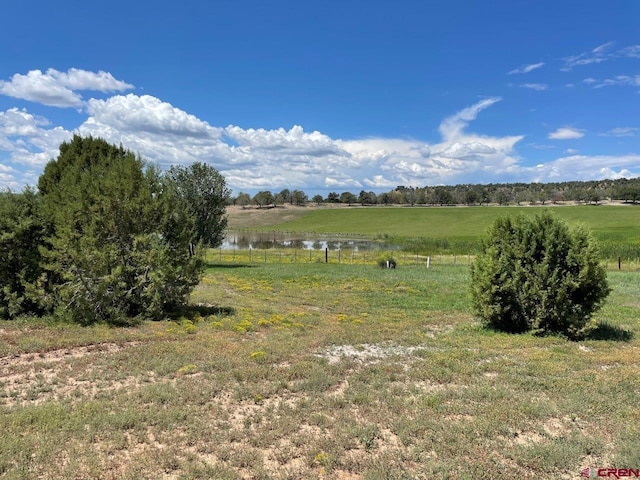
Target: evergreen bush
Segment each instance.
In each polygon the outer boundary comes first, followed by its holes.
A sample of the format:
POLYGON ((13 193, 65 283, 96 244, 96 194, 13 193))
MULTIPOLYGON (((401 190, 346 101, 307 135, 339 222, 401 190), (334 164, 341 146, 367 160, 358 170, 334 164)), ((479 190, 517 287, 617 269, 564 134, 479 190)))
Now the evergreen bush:
POLYGON ((173 188, 173 184, 165 181, 159 171, 123 148, 110 145, 102 139, 76 137, 71 142, 62 144, 59 157, 49 163, 39 181, 44 214, 52 226, 52 233, 45 238, 40 250, 44 258, 44 267, 49 276, 56 279, 51 293, 55 299, 54 306, 57 314, 83 324, 98 322, 124 324, 136 319, 159 319, 176 307, 185 303, 189 294, 198 282, 203 269, 202 247, 192 243, 195 220, 173 188))
POLYGON ((531 331, 543 334, 555 333, 577 338, 582 335, 593 313, 599 308, 610 291, 604 267, 599 261, 598 249, 589 232, 581 226, 571 228, 547 211, 532 218, 523 216, 498 218, 489 229, 487 239, 483 242, 482 251, 471 266, 471 292, 474 311, 485 326, 502 331, 516 333, 531 331))

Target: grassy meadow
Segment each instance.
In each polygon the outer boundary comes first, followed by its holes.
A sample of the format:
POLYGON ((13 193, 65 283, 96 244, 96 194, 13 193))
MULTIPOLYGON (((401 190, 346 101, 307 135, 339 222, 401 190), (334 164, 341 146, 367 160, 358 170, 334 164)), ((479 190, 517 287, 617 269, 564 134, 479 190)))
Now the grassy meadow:
POLYGON ((546 208, 571 225, 581 224, 587 227, 599 242, 603 255, 608 258, 640 258, 640 213, 634 205, 570 205, 566 206, 534 207, 499 206, 485 207, 310 207, 291 207, 272 209, 236 209, 231 217, 230 229, 258 229, 295 232, 362 235, 398 243, 424 255, 444 253, 469 254, 476 250, 488 227, 499 216, 520 214, 533 215, 546 208))
POLYGON ((466 289, 468 267, 400 265, 397 270, 382 270, 370 265, 282 264, 213 264, 192 297, 200 306, 171 321, 153 322, 129 329, 4 321, 0 326, 1 407, 0 472, 4 478, 275 478, 363 478, 578 478, 581 467, 640 466, 639 353, 640 278, 634 272, 610 272, 613 294, 596 319, 601 324, 591 339, 577 343, 554 337, 512 336, 483 330, 471 317, 466 289))
POLYGON ((637 272, 610 270, 609 278, 613 291, 603 309, 596 314, 589 339, 573 343, 562 338, 503 334, 485 330, 472 317, 467 289, 468 265, 435 262, 430 269, 401 257, 397 270, 383 270, 371 264, 216 261, 212 254, 205 276, 192 295, 193 305, 175 318, 128 328, 86 327, 29 319, 0 323, 0 477, 10 479, 448 479, 579 478, 582 467, 640 468, 640 278, 637 272))

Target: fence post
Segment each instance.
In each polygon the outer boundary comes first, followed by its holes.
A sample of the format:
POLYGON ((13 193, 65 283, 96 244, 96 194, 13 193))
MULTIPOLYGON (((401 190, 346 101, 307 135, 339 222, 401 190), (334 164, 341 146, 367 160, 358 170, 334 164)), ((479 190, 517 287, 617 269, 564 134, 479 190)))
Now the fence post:
POLYGON ((249 262, 252 263, 252 250, 250 246, 249 251, 249 262))
POLYGON ((429 256, 427 256, 427 269, 431 268, 430 267, 431 257, 429 256))
POLYGON ((328 263, 328 248, 329 247, 325 248, 325 263, 328 263))

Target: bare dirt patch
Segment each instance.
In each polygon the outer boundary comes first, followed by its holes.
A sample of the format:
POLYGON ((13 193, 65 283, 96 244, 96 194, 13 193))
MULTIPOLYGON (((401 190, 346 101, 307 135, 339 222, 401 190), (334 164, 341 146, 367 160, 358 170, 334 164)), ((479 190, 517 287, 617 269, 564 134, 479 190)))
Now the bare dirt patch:
MULTIPOLYGON (((143 381, 137 377, 129 376, 115 380, 100 374, 89 359, 101 355, 114 355, 125 349, 138 346, 141 342, 129 342, 124 344, 110 343, 103 343, 38 352, 13 355, 0 358, 0 402, 7 406, 33 404, 39 404, 49 400, 70 397, 95 397, 98 393, 133 386, 143 381)), ((154 378, 151 373, 146 380, 151 382, 154 378)))
POLYGON ((139 345, 141 342, 130 342, 125 344, 107 343, 94 344, 83 346, 59 349, 43 352, 28 353, 8 356, 0 358, 0 368, 13 367, 21 365, 30 365, 37 362, 51 363, 63 361, 70 358, 81 358, 87 355, 104 352, 105 353, 115 353, 120 351, 125 348, 139 345))
POLYGON ((247 228, 256 229, 297 219, 307 213, 314 207, 303 207, 284 205, 285 206, 259 208, 255 206, 242 207, 236 206, 227 207, 226 211, 228 219, 228 228, 232 230, 237 229, 245 229, 247 228))
POLYGON ((374 364, 390 357, 398 356, 407 357, 411 357, 420 351, 429 350, 429 347, 413 346, 404 346, 389 344, 361 344, 359 345, 335 345, 328 348, 322 352, 317 353, 316 355, 327 360, 331 364, 335 364, 348 359, 354 360, 363 364, 374 364))

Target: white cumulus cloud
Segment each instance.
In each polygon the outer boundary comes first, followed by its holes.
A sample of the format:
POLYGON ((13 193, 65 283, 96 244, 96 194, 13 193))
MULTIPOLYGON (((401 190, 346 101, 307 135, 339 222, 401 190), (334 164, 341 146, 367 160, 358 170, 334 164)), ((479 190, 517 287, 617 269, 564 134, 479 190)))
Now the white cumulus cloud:
POLYGON ((523 169, 523 174, 532 181, 545 182, 557 181, 561 179, 569 179, 579 181, 610 178, 632 178, 640 175, 640 155, 632 154, 619 156, 597 155, 593 156, 585 155, 575 155, 559 158, 553 161, 535 168, 529 168, 523 169))
POLYGON ((294 154, 306 156, 346 155, 345 151, 339 148, 335 141, 329 137, 317 131, 311 132, 305 132, 303 127, 295 125, 289 131, 281 128, 275 130, 255 129, 245 129, 235 126, 228 126, 225 130, 225 134, 233 141, 242 146, 257 150, 265 150, 287 154, 294 154))
MULTIPOLYGON (((600 178, 605 175, 622 176, 637 174, 640 161, 637 155, 602 157, 579 155, 576 149, 564 150, 568 156, 530 168, 522 165, 515 147, 525 136, 486 135, 473 131, 473 122, 484 110, 501 102, 499 97, 484 98, 444 118, 438 126, 439 136, 435 141, 407 138, 376 138, 340 139, 296 125, 273 129, 249 128, 234 125, 222 126, 211 124, 161 99, 149 95, 117 94, 132 87, 106 73, 72 69, 63 73, 49 68, 45 73, 35 70, 0 83, 0 93, 49 105, 77 107, 78 127, 71 131, 58 126, 26 109, 10 108, 0 114, 0 187, 14 187, 36 182, 45 162, 57 156, 60 143, 70 139, 74 133, 103 138, 111 143, 119 144, 164 167, 201 161, 211 164, 221 172, 234 192, 289 189, 351 191, 356 193, 361 189, 390 189, 398 185, 424 185, 489 182, 600 178), (81 92, 117 92, 105 98, 81 98, 81 92)), ((584 131, 571 127, 562 127, 549 134, 549 139, 577 139, 585 135, 584 131)), ((628 136, 637 134, 637 128, 620 127, 600 135, 628 136)), ((533 64, 525 67, 541 68, 533 64)))
POLYGON ((213 127, 204 121, 152 96, 147 95, 139 96, 132 94, 124 96, 113 96, 106 100, 90 99, 87 106, 87 110, 90 116, 91 125, 104 125, 119 131, 181 136, 219 139, 221 134, 221 129, 213 127))
POLYGON ((95 72, 72 68, 65 73, 54 69, 49 69, 44 73, 40 70, 31 70, 26 75, 20 74, 13 75, 10 81, 0 81, 0 94, 50 106, 61 107, 80 107, 83 103, 83 98, 77 91, 119 92, 133 88, 130 84, 116 79, 109 73, 103 71, 95 72))
POLYGON ((563 140, 578 139, 584 137, 584 132, 583 130, 567 127, 560 127, 556 131, 549 133, 548 138, 554 140, 563 140))
POLYGON ((10 162, 32 166, 42 166, 49 160, 57 155, 60 144, 71 137, 72 133, 61 127, 50 128, 50 122, 44 118, 16 108, 12 108, 4 112, 0 112, 0 151, 8 152, 10 162))

